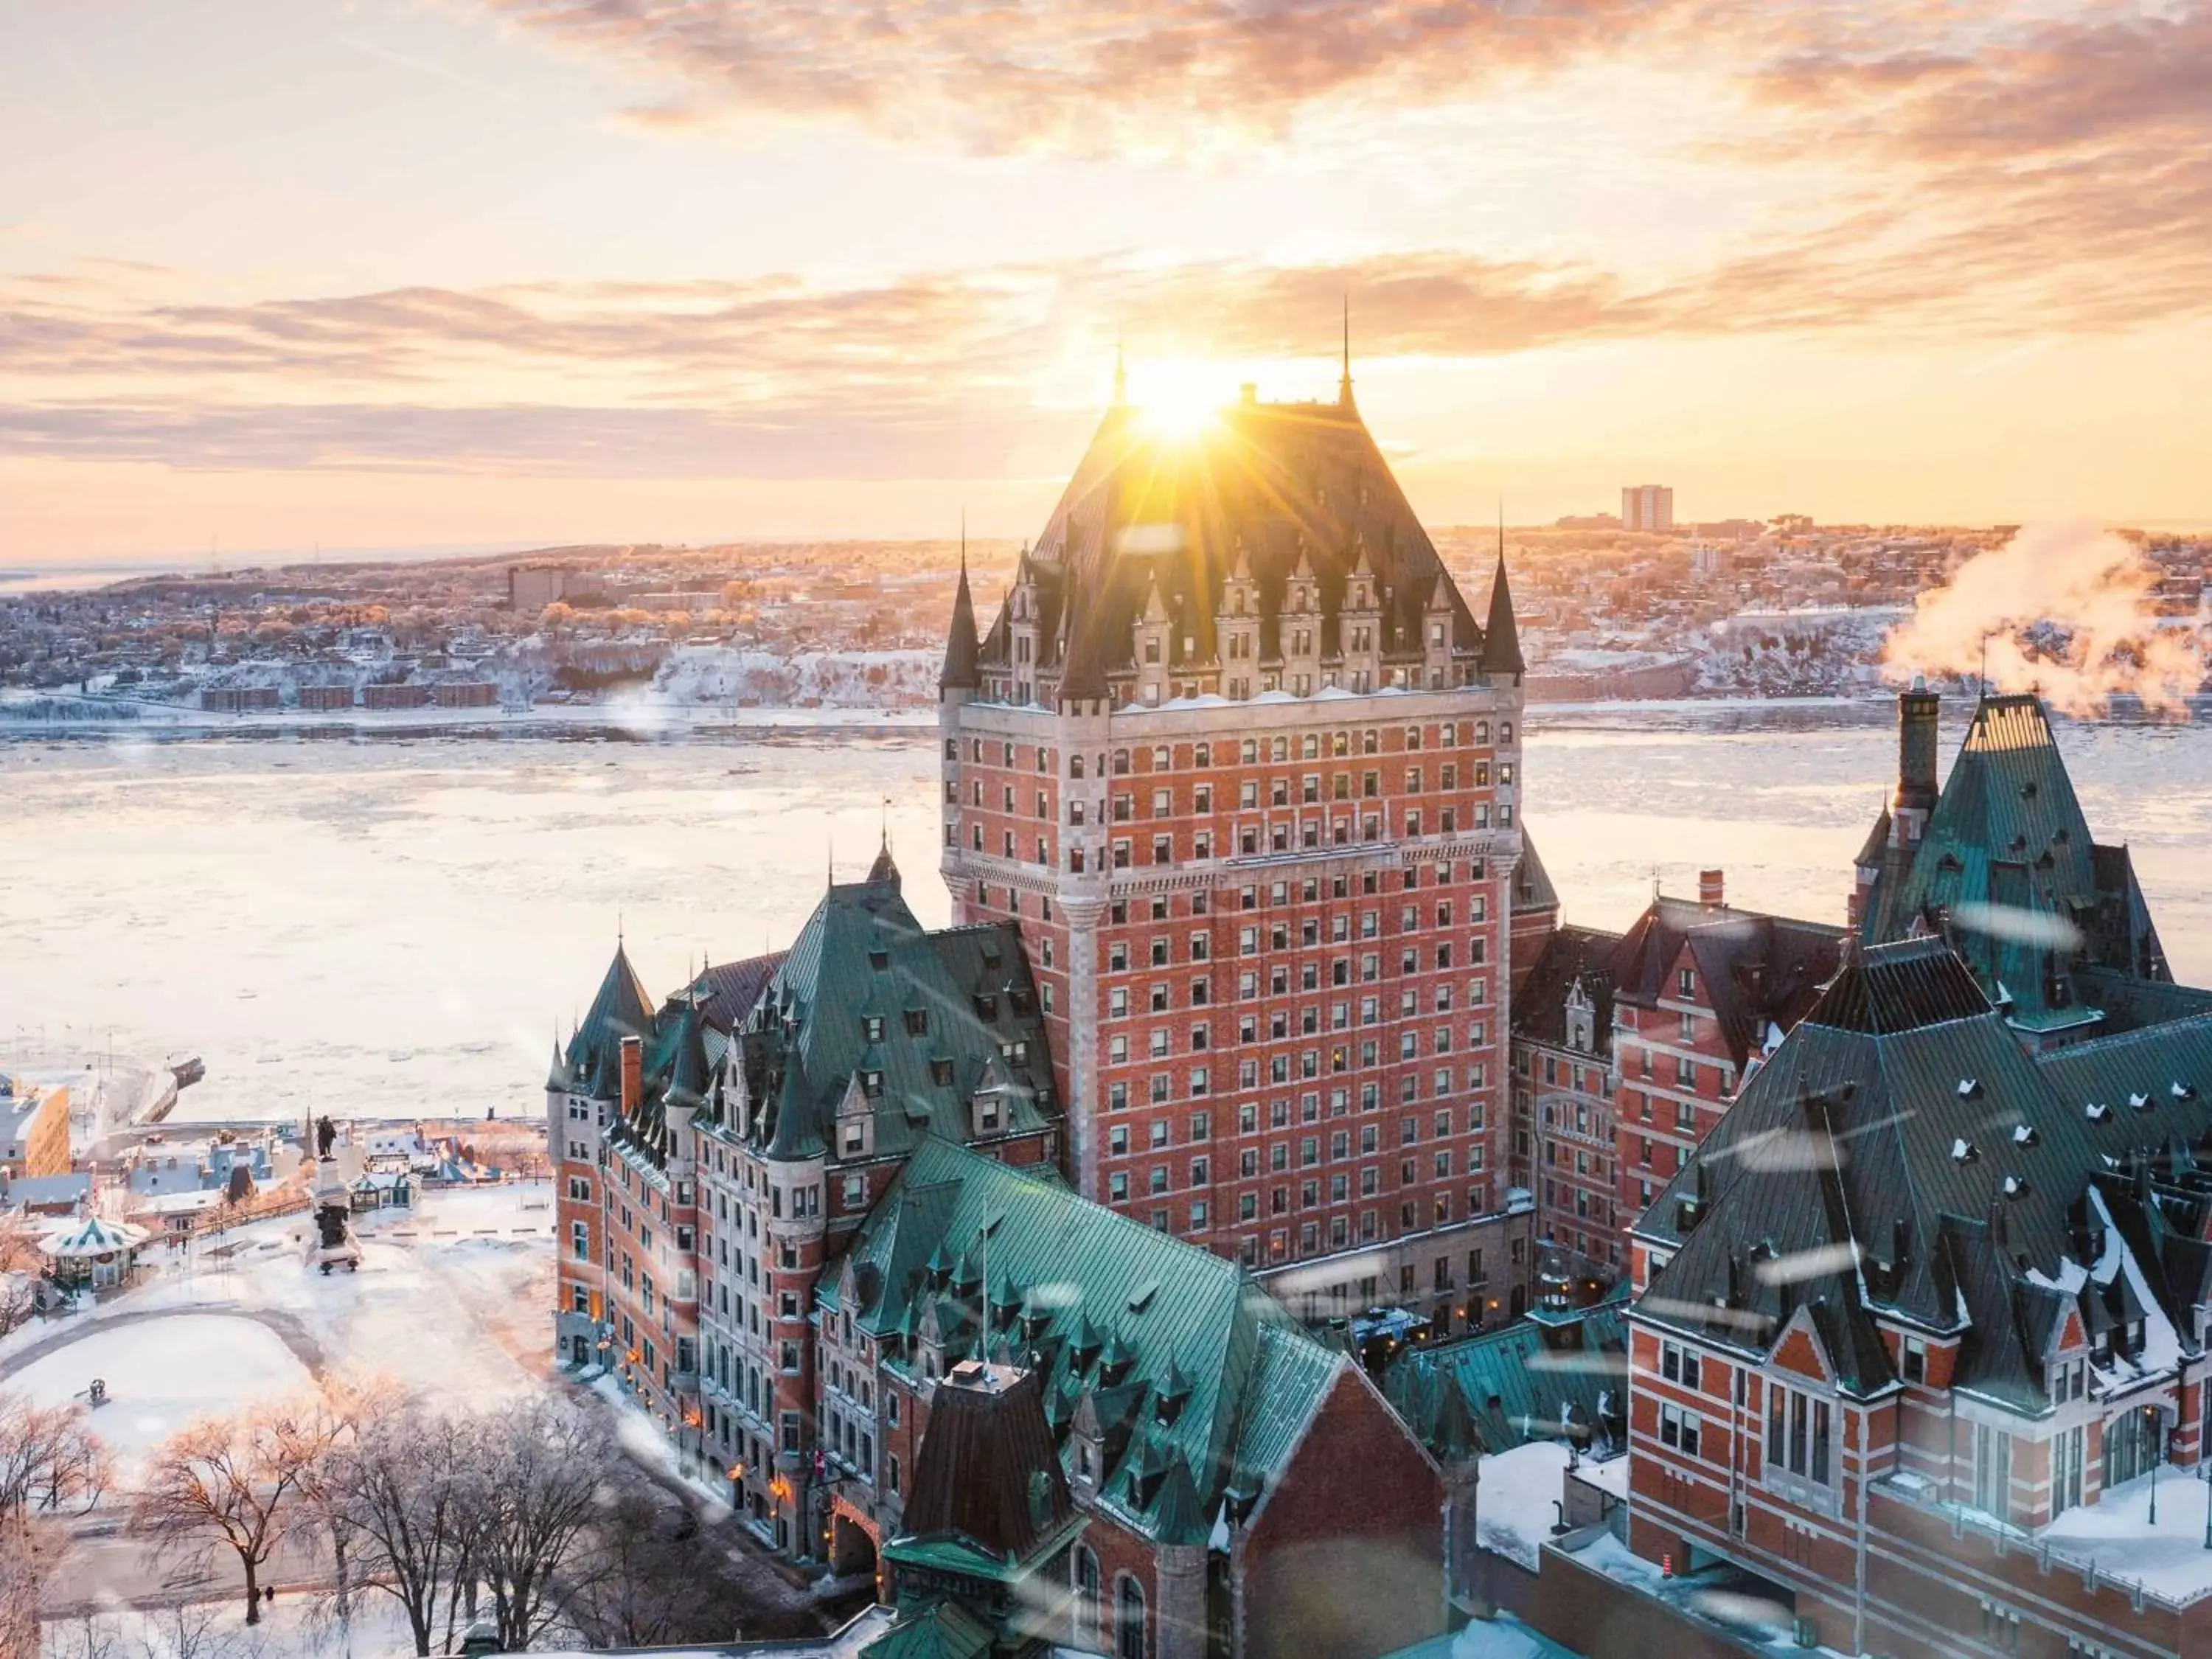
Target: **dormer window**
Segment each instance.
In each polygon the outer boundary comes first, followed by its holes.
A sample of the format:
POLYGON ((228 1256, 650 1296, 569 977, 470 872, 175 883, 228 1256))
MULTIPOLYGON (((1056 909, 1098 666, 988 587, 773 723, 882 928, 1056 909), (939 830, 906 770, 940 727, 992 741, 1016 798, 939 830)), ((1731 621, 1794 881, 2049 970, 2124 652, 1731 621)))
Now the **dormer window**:
POLYGON ((930 1073, 933 1085, 942 1087, 951 1086, 954 1081, 954 1063, 951 1059, 937 1058, 930 1060, 930 1073))
POLYGON ((878 948, 870 950, 868 953, 869 965, 873 971, 884 971, 890 966, 888 951, 878 948))
POLYGON ((878 1043, 884 1039, 885 1022, 880 1016, 866 1016, 862 1020, 864 1040, 869 1043, 878 1043))
POLYGON ((927 1014, 925 1009, 911 1009, 905 1012, 905 1029, 908 1035, 917 1036, 927 1035, 927 1014))
POLYGON ((863 1095, 868 1099, 877 1099, 882 1097, 884 1091, 884 1073, 878 1070, 869 1070, 860 1073, 863 1095))

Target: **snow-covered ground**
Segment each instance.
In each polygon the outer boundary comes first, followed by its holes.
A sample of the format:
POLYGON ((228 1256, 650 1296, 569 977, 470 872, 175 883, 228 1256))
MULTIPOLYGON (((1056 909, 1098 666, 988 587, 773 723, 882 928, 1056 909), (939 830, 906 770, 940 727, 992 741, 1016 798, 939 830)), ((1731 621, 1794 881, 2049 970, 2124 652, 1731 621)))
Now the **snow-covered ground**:
POLYGON ((96 1412, 93 1425, 121 1452, 145 1448, 194 1416, 296 1389, 313 1373, 388 1376, 410 1389, 478 1400, 538 1386, 550 1373, 552 1188, 541 1182, 424 1193, 417 1207, 358 1218, 364 1254, 358 1272, 321 1276, 305 1265, 306 1216, 280 1218, 200 1243, 187 1255, 157 1248, 151 1279, 81 1316, 32 1323, 0 1340, 0 1389, 21 1389, 42 1400, 67 1399, 99 1376, 107 1382, 111 1403, 96 1412))
POLYGON ((294 1392, 311 1382, 310 1373, 274 1331, 252 1321, 225 1314, 183 1312, 155 1319, 90 1329, 86 1337, 33 1362, 7 1379, 6 1387, 21 1392, 40 1407, 81 1401, 94 1378, 106 1381, 110 1402, 94 1412, 91 1425, 116 1455, 118 1484, 134 1484, 143 1453, 199 1418, 234 1411, 241 1401, 294 1392))
POLYGON ((2141 1585, 2147 1592, 2169 1601, 2188 1601, 2212 1590, 2212 1552, 2204 1548, 2209 1487, 2195 1473, 2167 1466, 2156 1472, 2157 1524, 2150 1524, 2149 1511, 2153 1476, 2147 1475, 2104 1492, 2094 1504, 2074 1507, 2061 1513, 2039 1538, 2057 1556, 2093 1565, 2107 1577, 2141 1585))
POLYGON ((1553 1526, 1559 1521, 1569 1449, 1561 1441, 1534 1440, 1513 1449, 1480 1458, 1476 1501, 1476 1530, 1479 1544, 1533 1571, 1538 1570, 1540 1547, 1553 1537, 1553 1526))
POLYGON ((328 1598, 317 1595, 282 1596, 265 1606, 260 1624, 247 1628, 237 1596, 161 1609, 120 1609, 75 1619, 48 1621, 42 1633, 40 1659, 174 1659, 188 1654, 191 1659, 412 1659, 414 1643, 397 1600, 380 1592, 359 1595, 342 1621, 328 1598))

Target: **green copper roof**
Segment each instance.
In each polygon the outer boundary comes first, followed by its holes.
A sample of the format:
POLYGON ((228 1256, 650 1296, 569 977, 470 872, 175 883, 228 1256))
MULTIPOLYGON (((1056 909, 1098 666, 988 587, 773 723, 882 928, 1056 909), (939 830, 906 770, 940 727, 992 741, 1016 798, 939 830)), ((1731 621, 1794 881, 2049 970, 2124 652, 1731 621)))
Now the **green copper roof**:
POLYGON ((621 943, 603 978, 602 983, 568 1047, 566 1059, 573 1074, 588 1077, 618 1057, 614 1052, 624 1036, 650 1036, 654 1026, 653 1003, 621 943))
POLYGON ((862 1659, 979 1659, 990 1652, 994 1638, 991 1627, 954 1601, 937 1601, 909 1615, 902 1613, 894 1629, 861 1650, 862 1659))
POLYGON ((2117 1218, 2170 1325, 2187 1334, 2212 1272, 2212 1207, 2195 1162, 2212 1145, 2212 1018, 2198 1016, 2032 1056, 1978 992, 1971 969, 1939 939, 1917 939, 1861 951, 1758 1073, 1634 1231, 1673 1255, 1654 1277, 1635 1316, 1756 1352, 1801 1312, 1809 1316, 1846 1389, 1865 1395, 1887 1386, 1890 1369, 1869 1315, 1898 1316, 1923 1329, 1967 1333, 1959 1375, 1984 1396, 2008 1404, 2042 1397, 2036 1334, 2051 1316, 2041 1291, 2072 1285, 2093 1327, 2098 1284, 2083 1272, 2102 1258, 2097 1210, 2117 1218), (2169 1234, 2154 1224, 2158 1211, 2184 1224, 2169 1234))
POLYGON ((1265 1485, 1280 1468, 1347 1361, 1315 1341, 1238 1267, 1078 1197, 1049 1172, 1011 1167, 939 1138, 926 1136, 817 1286, 817 1300, 881 1339, 914 1329, 917 1347, 888 1361, 918 1373, 921 1341, 932 1329, 943 1334, 946 1367, 984 1345, 981 1291, 955 1294, 942 1263, 963 1257, 981 1241, 993 1285, 1004 1281, 1021 1292, 1000 1315, 988 1340, 1010 1345, 1017 1363, 1036 1368, 1048 1401, 1073 1394, 1076 1404, 1053 1425, 1064 1441, 1090 1422, 1101 1437, 1101 1503, 1139 1532, 1157 1536, 1158 1489, 1139 1510, 1127 1495, 1126 1471, 1142 1464, 1163 1484, 1177 1462, 1185 1466, 1195 1505, 1174 1497, 1167 1520, 1180 1529, 1194 1512, 1210 1521, 1234 1472, 1243 1468, 1265 1485))
POLYGON ((1988 996, 2008 1004, 2027 1029, 2047 1030, 2051 1015, 2081 1013, 2087 1005, 2072 975, 2076 968, 2092 965, 2159 982, 2172 978, 2125 848, 2096 846, 2039 698, 2021 695, 1983 697, 1909 867, 1893 893, 1886 871, 1865 904, 1861 932, 1864 943, 1888 942, 1920 930, 1942 933, 1967 962, 1988 996), (2018 914, 2044 928, 2046 937, 2024 936, 2019 928, 1990 932, 1978 924, 1978 908, 2018 914), (2078 950, 2052 945, 2046 934, 2071 928, 2081 936, 2078 950))
POLYGON ((1536 1438, 1558 1437, 1564 1414, 1594 1432, 1611 1419, 1617 1433, 1627 1404, 1625 1284, 1615 1296, 1557 1322, 1518 1322, 1500 1331, 1402 1352, 1384 1379, 1387 1396, 1438 1459, 1449 1462, 1476 1453, 1498 1454, 1536 1438))
POLYGON ((1003 1108, 998 1134, 1035 1132, 1055 1120, 1046 1037, 1026 960, 1016 931, 999 924, 928 932, 906 906, 894 867, 884 878, 831 886, 799 935, 737 1035, 748 1095, 763 1105, 752 1129, 775 1158, 821 1157, 836 1143, 838 1113, 857 1079, 872 1115, 872 1158, 903 1153, 926 1133, 972 1139, 971 1096, 986 1086, 999 1090, 1003 1108))

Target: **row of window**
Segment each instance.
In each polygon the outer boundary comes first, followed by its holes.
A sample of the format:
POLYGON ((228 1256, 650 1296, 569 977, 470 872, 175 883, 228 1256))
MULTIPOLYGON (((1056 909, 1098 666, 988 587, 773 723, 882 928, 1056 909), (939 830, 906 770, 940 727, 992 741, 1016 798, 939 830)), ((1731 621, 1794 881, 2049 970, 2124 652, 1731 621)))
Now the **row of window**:
MULTIPOLYGON (((1292 805, 1294 795, 1301 805, 1427 793, 1429 773, 1419 765, 1406 768, 1395 781, 1378 770, 1279 777, 1267 781, 1265 791, 1267 804, 1279 809, 1292 805)), ((1201 782, 1190 789, 1187 805, 1179 805, 1171 788, 1155 789, 1150 796, 1148 817, 1158 819, 1212 814, 1217 805, 1212 784, 1201 782)), ((1139 797, 1133 792, 1121 791, 1110 794, 1110 822, 1126 823, 1136 820, 1139 797)), ((1262 782, 1246 779, 1237 786, 1237 804, 1238 810, 1258 810, 1262 804, 1262 782)), ((1449 763, 1439 766, 1434 775, 1437 792, 1450 794, 1462 787, 1460 767, 1449 763)), ((1468 787, 1480 790, 1492 787, 1494 769, 1489 761, 1472 763, 1468 771, 1468 787)), ((1053 814, 1047 791, 1034 793, 1034 817, 1048 819, 1053 814)), ((1513 763, 1499 762, 1495 768, 1496 783, 1509 787, 1515 781, 1513 763)), ((1001 811, 1011 815, 1017 811, 1015 787, 1000 785, 1001 811)), ((1082 799, 1070 799, 1071 823, 1083 824, 1090 804, 1082 799)), ((982 781, 970 780, 970 805, 980 808, 986 804, 982 781)), ((957 805, 957 795, 948 782, 946 802, 957 805)))
MULTIPOLYGON (((1127 775, 1149 756, 1149 771, 1163 772, 1185 766, 1203 769, 1219 764, 1259 764, 1264 760, 1283 763, 1296 757, 1304 759, 1382 754, 1382 729, 1369 727, 1263 738, 1139 748, 1114 750, 1109 765, 1113 775, 1127 775)), ((1401 744, 1407 752, 1457 744, 1489 745, 1492 726, 1487 719, 1429 726, 1410 725, 1402 728, 1401 744)), ((1017 765, 1018 744, 1009 740, 991 741, 978 737, 969 738, 969 761, 977 764, 995 763, 1010 769, 1017 765)), ((1036 772, 1050 771, 1054 750, 1039 744, 1030 750, 1036 772)), ((1079 753, 1069 757, 1068 776, 1079 780, 1086 775, 1086 757, 1079 753)), ((1498 724, 1498 742, 1508 748, 1514 743, 1514 723, 1508 720, 1498 724)), ((960 761, 959 739, 947 738, 943 747, 945 761, 960 761)), ((1107 776, 1109 762, 1100 755, 1095 775, 1107 776)))

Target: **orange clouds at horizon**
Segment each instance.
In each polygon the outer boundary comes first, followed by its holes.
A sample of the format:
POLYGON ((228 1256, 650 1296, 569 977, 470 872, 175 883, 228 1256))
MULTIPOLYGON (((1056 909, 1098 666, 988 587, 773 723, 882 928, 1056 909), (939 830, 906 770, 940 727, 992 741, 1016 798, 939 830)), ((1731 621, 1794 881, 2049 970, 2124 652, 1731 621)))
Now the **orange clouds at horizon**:
MULTIPOLYGON (((232 189, 237 256, 210 264, 201 222, 132 184, 131 159, 151 156, 117 86, 70 117, 27 52, 0 87, 64 142, 0 192, 0 559, 240 547, 779 533, 926 533, 962 503, 989 503, 1020 534, 1096 419, 1116 336, 1140 359, 1174 354, 1285 397, 1326 391, 1338 306, 1350 295, 1364 405, 1428 516, 1473 520, 1501 492, 1533 519, 1601 507, 1628 476, 1670 478, 1698 517, 1790 510, 1883 520, 2212 517, 2199 465, 2212 426, 2178 371, 2212 343, 2212 3, 2019 14, 1989 5, 1900 16, 1845 7, 1535 3, 1510 9, 1314 0, 915 10, 890 40, 864 15, 771 0, 703 0, 678 12, 595 0, 489 0, 347 14, 351 29, 413 30, 402 48, 286 36, 331 131, 278 80, 248 80, 167 118, 206 129, 173 185, 232 189), (727 169, 759 218, 701 216, 692 203, 727 169), (261 172, 283 177, 325 239, 296 236, 261 172), (218 164, 226 141, 255 157, 245 176, 218 164)), ((118 34, 62 39, 87 84, 138 76, 151 103, 176 79, 118 34)))

